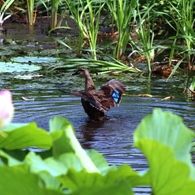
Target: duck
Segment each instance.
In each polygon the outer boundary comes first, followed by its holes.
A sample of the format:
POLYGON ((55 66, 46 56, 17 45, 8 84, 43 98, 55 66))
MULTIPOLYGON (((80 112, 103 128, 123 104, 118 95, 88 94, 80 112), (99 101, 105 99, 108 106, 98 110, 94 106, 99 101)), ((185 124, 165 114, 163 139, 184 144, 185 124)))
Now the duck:
POLYGON ((85 87, 84 91, 80 91, 74 90, 70 93, 76 96, 81 97, 81 103, 86 113, 91 121, 101 121, 108 120, 108 117, 106 116, 104 111, 108 111, 112 107, 120 106, 119 105, 121 98, 124 93, 126 89, 124 84, 121 82, 117 80, 113 79, 109 80, 107 83, 103 84, 99 90, 96 90, 95 87, 94 83, 87 68, 81 68, 72 74, 72 76, 77 75, 84 77, 85 81, 85 87))

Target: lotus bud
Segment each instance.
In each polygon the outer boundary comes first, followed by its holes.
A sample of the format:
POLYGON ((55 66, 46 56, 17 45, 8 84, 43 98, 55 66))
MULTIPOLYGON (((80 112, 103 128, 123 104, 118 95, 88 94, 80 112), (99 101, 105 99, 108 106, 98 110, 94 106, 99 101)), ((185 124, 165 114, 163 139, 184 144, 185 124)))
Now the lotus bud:
POLYGON ((0 130, 7 126, 11 121, 13 117, 14 111, 14 107, 12 101, 12 96, 10 91, 8 90, 2 90, 4 91, 0 91, 0 130))

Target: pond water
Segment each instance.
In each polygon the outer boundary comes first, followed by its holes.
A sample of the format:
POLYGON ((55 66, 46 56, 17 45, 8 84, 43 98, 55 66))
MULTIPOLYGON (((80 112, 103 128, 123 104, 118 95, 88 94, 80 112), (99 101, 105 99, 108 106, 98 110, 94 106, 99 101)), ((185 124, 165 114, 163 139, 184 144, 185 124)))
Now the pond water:
MULTIPOLYGON (((74 89, 82 89, 84 82, 82 78, 74 77, 70 77, 69 73, 62 72, 57 74, 47 73, 42 70, 31 73, 35 76, 30 79, 19 78, 15 76, 20 73, 1 73, 0 84, 0 89, 8 88, 12 90, 15 108, 15 114, 13 122, 29 122, 33 121, 37 122, 38 126, 48 130, 48 123, 51 118, 58 115, 65 117, 73 124, 78 139, 84 148, 89 149, 93 148, 103 154, 107 161, 112 165, 128 164, 136 170, 140 171, 147 168, 147 163, 143 155, 133 145, 133 133, 142 118, 151 113, 154 108, 161 108, 177 114, 182 117, 186 125, 195 130, 194 117, 195 119, 195 106, 194 102, 188 102, 183 94, 183 89, 184 77, 176 76, 169 80, 168 82, 164 79, 153 76, 149 79, 147 75, 135 75, 125 74, 117 76, 101 75, 93 75, 96 85, 99 86, 105 82, 112 78, 123 80, 127 87, 127 91, 123 98, 119 107, 111 109, 107 114, 110 119, 104 122, 90 122, 81 105, 80 99, 71 95, 59 92, 56 84, 62 83, 65 90, 70 91, 74 89), (141 97, 137 94, 147 94, 153 94, 153 97, 141 97), (168 96, 174 96, 174 98, 168 101, 161 100, 168 96), (33 100, 35 101, 23 101, 22 96, 33 100)), ((14 53, 14 49, 11 49, 10 54, 5 58, 29 55, 29 51, 25 50, 21 55, 18 48, 14 53)), ((4 45, 2 42, 1 51, 5 51, 5 47, 12 48, 13 45, 4 45)), ((138 193, 148 193, 148 189, 137 189, 138 193)), ((11 38, 9 33, 7 40, 11 38)), ((8 35, 4 35, 4 41, 8 35)), ((28 75, 28 73, 21 73, 24 75, 28 75)), ((24 50, 24 44, 21 48, 24 50)), ((9 32, 17 32, 13 30, 9 32)), ((50 44, 47 41, 47 46, 50 44)))

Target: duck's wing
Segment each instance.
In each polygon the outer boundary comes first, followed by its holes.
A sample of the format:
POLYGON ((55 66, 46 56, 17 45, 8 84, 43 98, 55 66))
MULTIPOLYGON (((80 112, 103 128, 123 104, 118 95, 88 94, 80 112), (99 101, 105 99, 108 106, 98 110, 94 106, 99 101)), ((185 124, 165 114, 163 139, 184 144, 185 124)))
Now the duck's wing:
POLYGON ((109 110, 111 106, 113 107, 118 106, 121 100, 122 95, 125 91, 125 85, 121 82, 114 79, 113 79, 106 83, 107 84, 102 85, 100 90, 96 92, 95 98, 94 98, 100 105, 104 110, 109 110))
POLYGON ((101 111, 102 111, 104 110, 96 99, 95 96, 96 98, 96 94, 94 93, 95 94, 87 93, 83 92, 74 90, 75 91, 73 91, 70 93, 76 96, 80 97, 86 101, 89 102, 90 105, 95 108, 101 111))

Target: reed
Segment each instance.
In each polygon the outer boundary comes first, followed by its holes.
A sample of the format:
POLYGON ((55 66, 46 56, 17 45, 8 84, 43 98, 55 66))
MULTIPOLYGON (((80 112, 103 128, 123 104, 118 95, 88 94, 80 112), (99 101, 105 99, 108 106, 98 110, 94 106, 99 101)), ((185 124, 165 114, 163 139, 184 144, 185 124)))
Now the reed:
POLYGON ((79 52, 80 54, 82 47, 83 49, 83 40, 86 39, 89 44, 90 48, 91 49, 87 51, 92 54, 91 55, 93 59, 97 59, 97 54, 96 56, 97 48, 97 37, 99 28, 100 18, 100 14, 102 9, 104 5, 104 2, 102 1, 79 0, 77 1, 67 0, 66 3, 67 1, 68 8, 71 14, 71 16, 77 24, 79 29, 79 39, 78 44, 79 52))
MULTIPOLYGON (((167 22, 173 29, 176 33, 175 36, 172 36, 169 38, 173 40, 173 44, 172 53, 174 53, 175 49, 180 49, 180 50, 183 54, 184 58, 188 61, 188 67, 189 71, 193 66, 194 60, 194 54, 193 49, 195 46, 195 40, 194 21, 193 11, 194 1, 192 0, 187 1, 183 0, 176 0, 175 3, 169 2, 170 3, 171 15, 171 21, 172 22, 168 21, 167 22), (179 40, 182 41, 182 47, 177 47, 177 45, 176 45, 179 40)), ((171 58, 174 55, 172 54, 171 58)))
POLYGON ((153 15, 151 14, 151 10, 154 8, 155 4, 151 5, 153 6, 148 6, 147 9, 140 9, 139 4, 137 7, 137 20, 135 21, 135 25, 137 29, 133 31, 137 34, 138 38, 138 43, 140 44, 136 44, 136 42, 132 42, 132 44, 139 52, 145 56, 147 62, 148 70, 150 73, 151 71, 151 63, 154 59, 155 52, 154 49, 155 49, 154 44, 154 36, 153 25, 151 21, 153 15))
POLYGON ((53 29, 57 27, 58 20, 57 16, 58 18, 58 11, 60 0, 51 0, 51 29, 53 29))
POLYGON ((130 39, 130 24, 133 18, 134 18, 135 11, 136 5, 137 7, 138 1, 136 0, 130 0, 132 1, 126 0, 107 0, 106 3, 112 15, 113 19, 115 22, 118 32, 118 38, 114 52, 114 57, 115 55, 116 59, 121 59, 123 54, 125 53, 127 45, 130 39))
POLYGON ((26 1, 27 5, 28 17, 28 21, 29 25, 33 25, 35 23, 36 17, 36 13, 34 11, 34 2, 35 4, 34 0, 28 0, 26 1))

